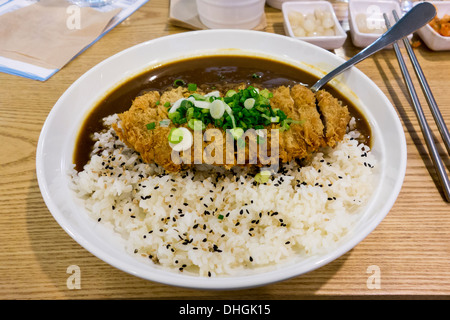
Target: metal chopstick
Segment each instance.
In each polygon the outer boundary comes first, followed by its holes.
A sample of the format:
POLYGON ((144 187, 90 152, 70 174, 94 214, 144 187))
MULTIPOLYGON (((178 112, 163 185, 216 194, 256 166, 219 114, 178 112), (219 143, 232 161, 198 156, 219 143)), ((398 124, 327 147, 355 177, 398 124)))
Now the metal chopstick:
MULTIPOLYGON (((407 52, 409 56, 423 91, 424 95, 429 106, 437 126, 447 150, 447 151, 450 156, 450 134, 441 114, 433 95, 426 79, 420 65, 410 44, 407 38, 404 38, 403 41, 407 52)), ((399 21, 398 13, 394 10, 392 11, 395 21, 399 21)))
MULTIPOLYGON (((413 103, 415 113, 418 119, 429 152, 441 185, 443 189, 446 200, 450 203, 450 183, 449 178, 446 173, 445 168, 434 143, 431 131, 425 116, 413 84, 411 78, 400 50, 398 44, 394 43, 394 49, 404 80, 413 103)), ((385 12, 383 15, 387 28, 390 28, 390 22, 385 12)))

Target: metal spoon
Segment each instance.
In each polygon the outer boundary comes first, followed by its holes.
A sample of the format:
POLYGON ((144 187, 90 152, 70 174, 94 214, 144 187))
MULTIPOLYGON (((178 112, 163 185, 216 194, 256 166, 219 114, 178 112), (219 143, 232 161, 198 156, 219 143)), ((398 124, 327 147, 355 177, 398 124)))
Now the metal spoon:
POLYGON ((436 15, 436 10, 434 6, 426 1, 415 6, 410 10, 395 24, 373 43, 341 65, 327 74, 313 85, 310 89, 314 92, 318 91, 323 86, 333 78, 349 68, 382 49, 411 34, 425 25, 436 15))

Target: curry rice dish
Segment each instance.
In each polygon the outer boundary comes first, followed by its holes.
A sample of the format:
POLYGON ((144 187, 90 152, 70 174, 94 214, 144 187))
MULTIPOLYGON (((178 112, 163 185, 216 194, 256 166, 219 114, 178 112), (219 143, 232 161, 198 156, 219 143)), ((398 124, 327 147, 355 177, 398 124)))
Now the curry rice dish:
MULTIPOLYGON (((74 155, 74 168, 72 174, 72 187, 92 217, 121 235, 130 254, 165 268, 212 277, 252 272, 284 262, 326 252, 336 247, 359 219, 361 210, 372 194, 376 161, 370 151, 370 128, 364 118, 352 104, 332 88, 313 93, 301 83, 315 83, 312 76, 292 66, 273 60, 243 56, 217 56, 187 59, 151 69, 124 83, 109 93, 91 112, 82 127, 74 155), (186 143, 195 134, 209 129, 218 129, 224 141, 231 136, 234 148, 224 150, 217 164, 174 163, 172 155, 174 150, 192 155, 194 146, 186 143), (257 145, 278 143, 276 171, 271 171, 260 161, 250 162, 252 138, 257 145), (245 150, 245 162, 238 162, 238 149, 245 150), (245 136, 252 129, 257 134, 245 136), (274 131, 277 139, 271 140, 274 131)), ((208 142, 202 141, 202 148, 208 147, 208 142)))

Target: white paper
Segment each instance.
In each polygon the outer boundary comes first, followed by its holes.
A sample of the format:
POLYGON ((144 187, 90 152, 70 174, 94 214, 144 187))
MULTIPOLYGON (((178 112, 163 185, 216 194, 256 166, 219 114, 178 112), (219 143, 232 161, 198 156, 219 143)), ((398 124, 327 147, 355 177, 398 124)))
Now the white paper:
MULTIPOLYGON (((0 72, 12 74, 36 80, 44 81, 48 79, 60 69, 48 69, 0 56, 0 72)), ((122 9, 111 21, 105 29, 105 31, 97 38, 76 55, 74 58, 96 42, 108 32, 120 23, 149 0, 117 0, 110 5, 99 8, 94 8, 94 9, 105 12, 118 8, 122 9)), ((19 9, 38 2, 37 0, 0 0, 0 15, 12 11, 19 9)), ((68 6, 73 5, 68 2, 68 6)))

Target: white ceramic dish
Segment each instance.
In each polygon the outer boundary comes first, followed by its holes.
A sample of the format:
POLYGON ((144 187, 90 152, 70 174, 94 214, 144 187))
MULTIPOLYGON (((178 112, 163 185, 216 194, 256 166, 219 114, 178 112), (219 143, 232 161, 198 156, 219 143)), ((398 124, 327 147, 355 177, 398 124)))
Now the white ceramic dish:
MULTIPOLYGON (((437 51, 441 51, 450 50, 450 37, 446 37, 442 36, 435 31, 430 25, 427 25, 417 31, 418 34, 423 41, 431 50, 437 51)), ((446 14, 450 14, 450 1, 428 1, 436 6, 437 12, 437 17, 442 18, 446 14)), ((418 4, 420 2, 416 2, 414 5, 418 4)))
POLYGON ((197 8, 200 20, 206 26, 211 29, 251 29, 257 26, 261 21, 264 12, 265 0, 196 0, 197 8))
POLYGON ((268 5, 274 8, 279 9, 281 10, 282 6, 282 4, 285 2, 294 1, 296 0, 266 0, 267 5, 268 5))
POLYGON ((282 5, 282 9, 284 21, 284 26, 286 34, 293 38, 302 40, 328 50, 337 49, 343 45, 347 37, 346 33, 341 26, 338 20, 331 4, 327 1, 297 1, 293 2, 284 2, 282 5), (335 36, 326 36, 296 37, 288 17, 290 11, 296 11, 305 14, 314 13, 315 9, 331 12, 334 23, 335 36))
MULTIPOLYGON (((379 38, 382 34, 372 33, 364 33, 359 30, 356 19, 357 19, 358 14, 365 14, 368 19, 373 19, 373 24, 381 24, 384 28, 385 24, 383 17, 383 13, 387 14, 392 26, 395 22, 392 12, 392 10, 396 10, 400 18, 403 15, 399 5, 400 2, 387 0, 350 0, 348 8, 349 12, 349 22, 352 41, 355 46, 362 48, 366 47, 379 38)), ((388 47, 392 49, 392 46, 388 47)))
POLYGON ((299 67, 319 77, 345 61, 327 51, 305 42, 279 35, 247 30, 207 30, 189 32, 155 39, 127 49, 101 62, 75 81, 59 99, 46 119, 39 138, 36 157, 37 177, 43 198, 51 213, 64 230, 83 247, 99 258, 119 269, 142 278, 170 285, 201 289, 233 289, 259 286, 291 278, 316 269, 336 259, 358 244, 381 222, 393 205, 401 188, 406 168, 406 145, 403 129, 395 110, 383 92, 366 76, 356 68, 347 71, 333 80, 333 85, 353 102, 366 116, 370 123, 374 140, 372 149, 378 164, 376 168, 377 185, 369 203, 364 208, 361 220, 337 248, 323 255, 303 259, 299 257, 289 264, 276 266, 268 270, 255 271, 250 274, 228 277, 206 278, 164 270, 146 261, 142 261, 126 252, 122 241, 118 236, 91 219, 69 187, 69 177, 66 172, 71 168, 76 136, 86 115, 98 100, 123 81, 155 65, 188 57, 203 55, 230 54, 254 55, 274 58, 299 67))

